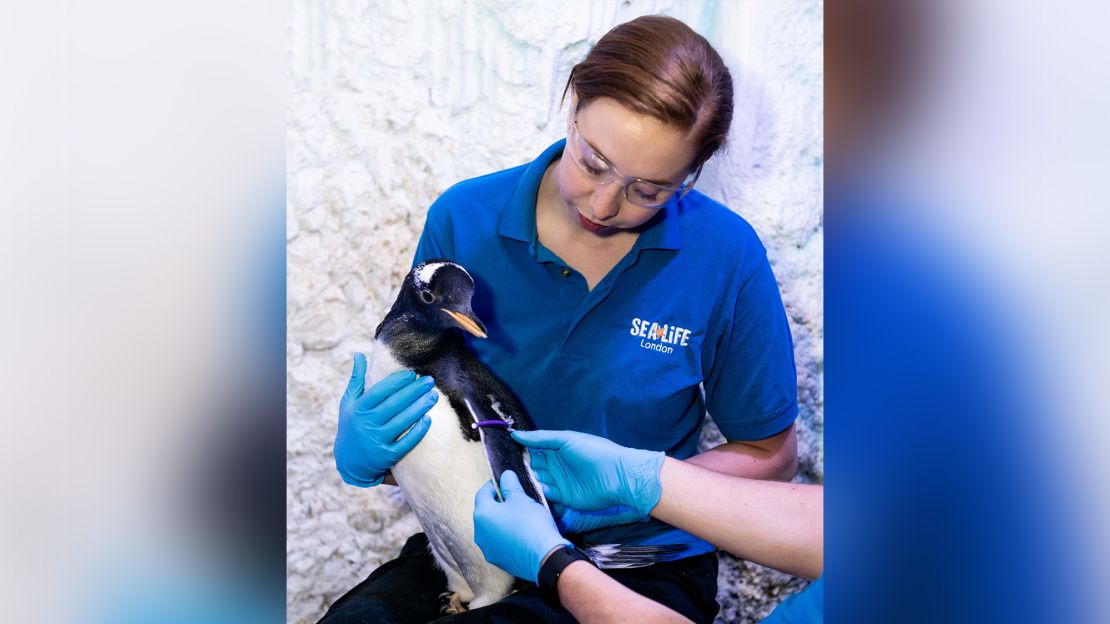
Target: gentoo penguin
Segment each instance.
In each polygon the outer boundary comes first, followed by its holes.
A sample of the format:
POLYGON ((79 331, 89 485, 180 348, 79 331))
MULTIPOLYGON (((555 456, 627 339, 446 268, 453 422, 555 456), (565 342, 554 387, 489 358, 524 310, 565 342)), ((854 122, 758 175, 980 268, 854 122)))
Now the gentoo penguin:
MULTIPOLYGON (((512 469, 520 478, 525 492, 550 510, 529 465, 527 451, 510 437, 511 429, 530 430, 534 427, 518 397, 470 352, 457 328, 484 339, 487 330, 470 308, 475 282, 463 266, 447 260, 430 260, 414 267, 404 281, 394 305, 375 331, 372 377, 378 379, 402 367, 433 378, 441 399, 430 411, 431 425, 423 440, 391 470, 428 537, 434 559, 447 576, 449 591, 444 611, 454 613, 489 605, 508 595, 514 582, 513 576, 488 563, 474 541, 473 513, 474 495, 488 479, 497 484, 502 471, 512 469)), ((671 557, 684 546, 645 547, 606 545, 583 550, 601 567, 638 567, 671 557)))

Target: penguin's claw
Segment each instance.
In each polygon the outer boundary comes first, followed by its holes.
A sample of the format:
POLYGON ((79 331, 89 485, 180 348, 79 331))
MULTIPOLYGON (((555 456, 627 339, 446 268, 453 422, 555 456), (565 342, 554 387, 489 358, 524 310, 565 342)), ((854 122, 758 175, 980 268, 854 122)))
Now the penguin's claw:
POLYGON ((467 611, 467 607, 461 600, 458 593, 454 592, 445 592, 439 595, 439 599, 446 602, 440 609, 440 613, 453 615, 463 613, 467 611))

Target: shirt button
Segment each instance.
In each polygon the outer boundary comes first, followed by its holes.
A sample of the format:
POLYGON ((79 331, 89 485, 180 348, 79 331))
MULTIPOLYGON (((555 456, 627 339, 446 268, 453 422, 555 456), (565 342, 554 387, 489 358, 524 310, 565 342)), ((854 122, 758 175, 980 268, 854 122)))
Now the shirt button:
POLYGON ((570 277, 572 273, 568 268, 564 268, 561 273, 563 277, 570 277))

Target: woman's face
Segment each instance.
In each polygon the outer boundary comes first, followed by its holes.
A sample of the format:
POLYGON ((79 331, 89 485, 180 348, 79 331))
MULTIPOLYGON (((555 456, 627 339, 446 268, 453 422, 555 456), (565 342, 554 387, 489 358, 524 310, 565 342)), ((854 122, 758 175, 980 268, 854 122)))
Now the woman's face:
MULTIPOLYGON (((662 184, 679 185, 684 181, 695 152, 686 133, 665 124, 657 119, 631 111, 610 98, 599 98, 581 107, 575 116, 577 132, 588 145, 624 176, 639 178, 662 184)), ((565 148, 558 168, 557 183, 559 193, 568 210, 583 230, 601 236, 638 228, 654 216, 661 208, 647 208, 628 202, 624 195, 624 180, 619 179, 605 184, 596 184, 574 160, 573 150, 565 148)))

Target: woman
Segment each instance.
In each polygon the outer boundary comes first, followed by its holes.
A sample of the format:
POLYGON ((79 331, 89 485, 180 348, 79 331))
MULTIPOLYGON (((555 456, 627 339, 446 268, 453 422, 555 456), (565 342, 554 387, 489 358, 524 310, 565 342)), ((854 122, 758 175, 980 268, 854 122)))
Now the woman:
MULTIPOLYGON (((538 428, 580 431, 605 437, 625 446, 658 451, 717 472, 759 479, 790 479, 796 468, 796 380, 790 331, 765 251, 751 227, 735 213, 691 188, 707 160, 723 146, 732 117, 732 83, 727 67, 706 40, 675 19, 648 15, 612 29, 572 71, 564 93, 569 102, 566 139, 548 147, 533 163, 456 184, 432 205, 413 263, 442 256, 463 264, 478 282, 472 309, 492 330, 489 339, 470 344, 478 356, 519 395, 538 428), (706 409, 729 441, 700 455, 696 449, 706 409)), ((646 569, 611 573, 613 579, 694 621, 711 622, 715 614, 717 560, 711 544, 661 522, 614 511, 577 516, 564 529, 591 543, 686 543, 686 557, 646 569)), ((441 580, 416 535, 401 553, 333 606, 325 620, 336 623, 357 610, 416 622, 437 611, 441 580)), ((387 470, 419 440, 420 429, 398 440, 348 428, 335 441, 336 464, 346 483, 364 487, 391 482, 387 470)), ((359 401, 385 405, 397 420, 382 428, 401 430, 420 419, 435 400, 426 381, 393 376, 374 384, 359 401)), ((481 619, 494 612, 512 620, 573 621, 568 611, 546 605, 532 587, 489 607, 452 617, 481 619)), ((340 406, 341 423, 352 408, 340 406)))

